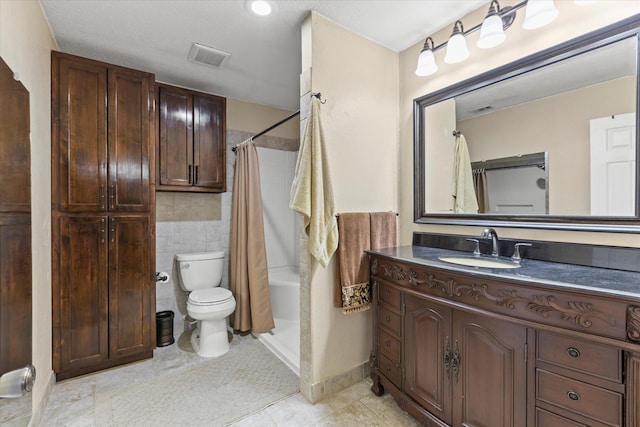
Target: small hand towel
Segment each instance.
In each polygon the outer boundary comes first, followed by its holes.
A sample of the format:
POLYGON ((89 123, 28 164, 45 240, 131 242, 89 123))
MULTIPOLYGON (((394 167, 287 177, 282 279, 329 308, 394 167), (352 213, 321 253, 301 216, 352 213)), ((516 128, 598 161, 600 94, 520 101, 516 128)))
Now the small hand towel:
POLYGON ((371 292, 369 281, 369 258, 365 251, 371 249, 377 249, 397 246, 396 214, 391 212, 378 212, 374 213, 341 213, 338 218, 339 237, 338 254, 338 277, 334 293, 334 306, 342 308, 344 314, 349 314, 364 311, 370 308, 371 292))
POLYGON ((328 161, 320 118, 320 100, 316 97, 312 97, 310 109, 296 164, 294 180, 291 189, 289 207, 303 215, 305 233, 308 235, 308 251, 325 269, 338 245, 338 231, 334 205, 334 199, 328 161))
POLYGON ((454 186, 453 190, 454 204, 453 211, 456 213, 478 213, 478 205, 474 187, 470 158, 466 141, 464 135, 460 134, 456 139, 454 163, 454 186))

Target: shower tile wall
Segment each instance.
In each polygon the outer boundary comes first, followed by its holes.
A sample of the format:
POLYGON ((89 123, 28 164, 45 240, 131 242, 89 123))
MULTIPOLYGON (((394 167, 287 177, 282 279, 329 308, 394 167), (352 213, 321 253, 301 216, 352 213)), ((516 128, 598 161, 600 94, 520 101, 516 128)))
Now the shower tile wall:
MULTIPOLYGON (((156 288, 156 311, 172 310, 174 314, 174 335, 177 339, 185 329, 183 318, 186 313, 186 295, 180 288, 176 274, 173 258, 175 254, 220 250, 226 252, 222 286, 228 288, 229 245, 231 208, 235 155, 231 150, 233 146, 247 139, 253 134, 232 130, 227 132, 227 192, 220 194, 203 194, 168 192, 158 192, 156 203, 156 271, 170 273, 170 283, 157 283, 156 288)), ((297 265, 299 255, 297 233, 299 229, 297 215, 288 209, 288 198, 297 152, 274 150, 259 148, 259 157, 261 172, 265 230, 269 266, 297 265)), ((256 145, 284 148, 298 147, 298 140, 265 136, 256 141, 256 145)))

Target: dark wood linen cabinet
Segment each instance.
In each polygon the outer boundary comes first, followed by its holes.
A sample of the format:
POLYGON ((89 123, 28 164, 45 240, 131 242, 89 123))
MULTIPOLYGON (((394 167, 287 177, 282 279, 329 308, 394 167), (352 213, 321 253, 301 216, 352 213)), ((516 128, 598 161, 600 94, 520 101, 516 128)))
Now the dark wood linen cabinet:
POLYGON ((152 356, 155 345, 155 216, 153 128, 153 75, 53 51, 52 56, 52 180, 53 298, 53 366, 59 380, 152 356))
POLYGON ((0 57, 0 181, 2 185, 0 189, 0 376, 10 371, 22 368, 32 363, 32 265, 30 135, 30 104, 29 93, 22 83, 17 79, 8 64, 0 57))
POLYGON ((158 83, 156 92, 158 107, 158 169, 157 190, 162 191, 215 192, 225 192, 226 185, 226 99, 221 97, 158 83))

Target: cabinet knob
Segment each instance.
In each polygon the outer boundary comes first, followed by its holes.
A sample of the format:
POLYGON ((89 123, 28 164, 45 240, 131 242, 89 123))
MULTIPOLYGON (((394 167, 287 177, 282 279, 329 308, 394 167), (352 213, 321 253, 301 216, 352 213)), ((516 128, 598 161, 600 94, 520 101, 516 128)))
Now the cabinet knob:
POLYGON ((388 349, 391 345, 391 344, 389 340, 388 339, 385 343, 385 345, 388 349))
POLYGON ((386 364, 388 365, 385 365, 386 371, 389 372, 391 371, 391 369, 390 365, 386 364))
POLYGON ((385 295, 386 297, 390 297, 390 291, 387 290, 385 293, 385 295))
POLYGON ((577 358, 580 357, 581 353, 580 352, 577 348, 573 347, 569 347, 566 351, 567 355, 573 358, 577 358))
POLYGON ((567 397, 571 400, 576 401, 580 400, 580 395, 576 392, 572 390, 569 390, 567 393, 567 397))
POLYGON ((386 323, 387 322, 390 322, 390 317, 388 314, 385 318, 386 323))

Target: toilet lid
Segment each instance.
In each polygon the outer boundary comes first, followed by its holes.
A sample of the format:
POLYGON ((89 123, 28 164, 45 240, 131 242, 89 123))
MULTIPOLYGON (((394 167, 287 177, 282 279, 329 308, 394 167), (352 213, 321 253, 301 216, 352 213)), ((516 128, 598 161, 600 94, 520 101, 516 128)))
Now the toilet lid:
POLYGON ((211 305, 224 303, 234 298, 231 291, 225 288, 218 287, 212 288, 198 290, 194 291, 189 294, 189 302, 195 305, 211 305))

